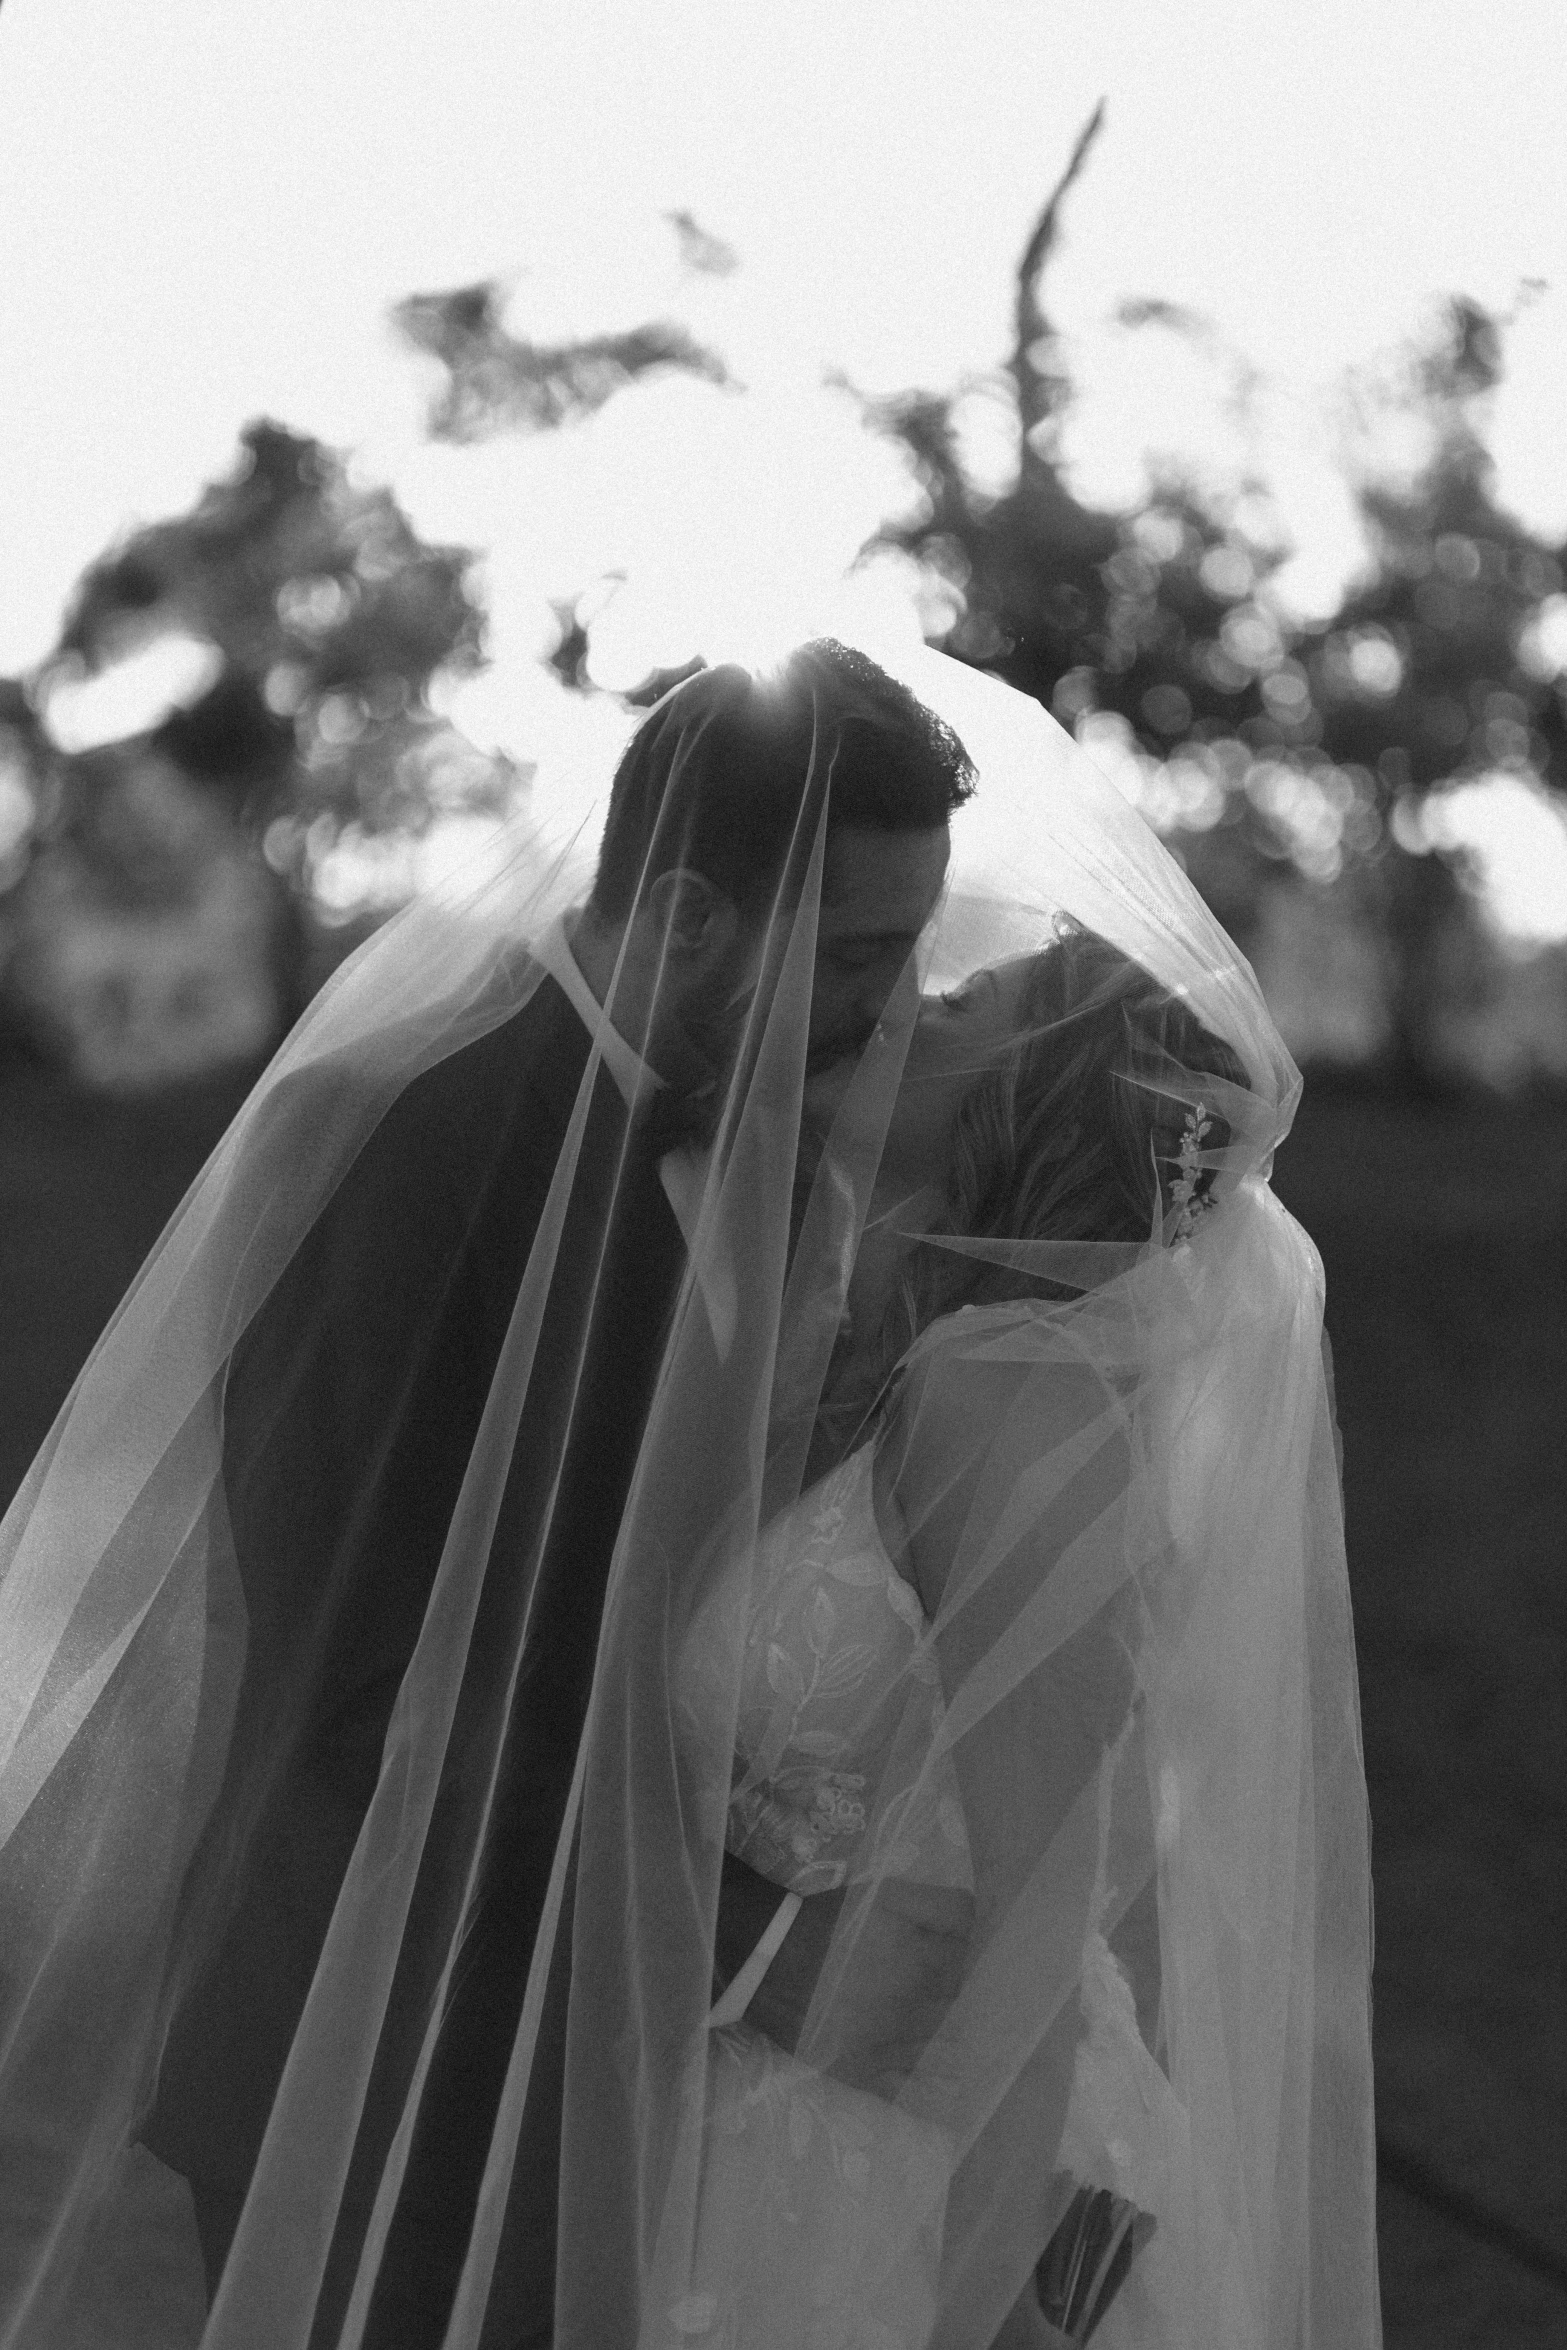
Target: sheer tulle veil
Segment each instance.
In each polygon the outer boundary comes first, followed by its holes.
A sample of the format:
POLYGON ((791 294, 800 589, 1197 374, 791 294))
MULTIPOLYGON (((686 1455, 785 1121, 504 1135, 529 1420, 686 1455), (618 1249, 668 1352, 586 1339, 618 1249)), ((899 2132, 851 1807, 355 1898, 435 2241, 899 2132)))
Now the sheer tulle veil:
MULTIPOLYGON (((367 1303, 363 1346, 400 1346, 469 1295, 403 1256, 431 1229, 480 1228, 459 1192, 491 1128, 446 1116, 413 1170, 383 1148, 392 1205, 371 1246, 345 1204, 385 1145, 442 1070, 488 1066, 546 982, 534 951, 592 883, 596 825, 520 824, 510 861, 400 914, 311 1006, 194 1186, 89 1363, 5 1523, 0 1582, 0 2344, 54 2346, 98 2339, 106 2295, 129 2341, 282 2350, 405 2338, 390 2316, 456 2063, 449 2017, 490 1895, 513 1778, 556 1720, 552 1646, 581 1639, 581 1713, 558 1712, 550 1784, 559 1796, 503 2041, 469 2133, 446 2346, 941 2346, 1063 2338, 1042 2314, 1035 2273, 1085 2188, 1137 2212, 1137 2236, 1095 2339, 1103 2348, 1328 2350, 1378 2341, 1370 2087, 1368 1824, 1317 1252, 1268 1185, 1300 1092, 1252 973, 1173 859, 1094 766, 1036 704, 930 651, 877 657, 960 738, 978 775, 919 959, 860 1059, 829 1130, 803 1145, 814 972, 842 732, 813 731, 743 1036, 700 1152, 690 1154, 681 1252, 600 1598, 572 1614, 560 1446, 528 1452, 546 1399, 566 1445, 591 1421, 582 1365, 613 1358, 636 1126, 602 1146, 603 1037, 563 1102, 560 1141, 310 1937, 234 1956, 234 1927, 310 1785, 312 1722, 354 1643, 383 1635, 373 1576, 304 1587, 290 1564, 296 1510, 360 1431, 354 1333, 333 1319, 351 1259, 367 1303), (1224 1044, 1245 1082, 1166 1058, 1138 1081, 1167 1098, 1204 1204, 1160 1195, 1149 1231, 1122 1239, 941 1237, 983 1269, 975 1299, 921 1329, 897 1367, 902 1457, 941 1465, 900 1485, 878 1472, 911 1549, 940 1544, 941 1599, 877 1689, 854 1788, 854 1856, 833 1888, 832 1931, 791 2046, 768 2039, 755 2015, 713 2024, 717 1922, 745 1714, 749 1628, 783 1540, 820 1480, 820 1412, 920 996, 1050 944, 1063 915, 1125 955, 1224 1044), (297 1973, 252 2141, 230 2182, 231 2240, 208 2294, 159 2114, 213 1981, 297 1973), (259 1500, 257 1419, 329 1341, 335 1432, 259 1500), (888 1951, 941 1947, 936 2021, 890 2060, 888 1951), (964 1859, 935 1868, 916 1824, 946 1805, 964 1859)), ((809 1670, 841 1675, 844 1637, 831 1585, 803 1623, 809 1670)))

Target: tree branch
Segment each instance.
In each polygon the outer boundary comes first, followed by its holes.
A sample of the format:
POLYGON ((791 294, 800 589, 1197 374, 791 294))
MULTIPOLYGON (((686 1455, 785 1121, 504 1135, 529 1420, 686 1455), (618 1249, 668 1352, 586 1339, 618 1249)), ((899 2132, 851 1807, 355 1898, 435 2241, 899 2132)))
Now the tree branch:
POLYGON ((1038 217, 1018 265, 1015 310, 1015 339, 1011 370, 1016 387, 1026 464, 1029 432, 1052 413, 1060 386, 1057 378, 1039 365, 1031 355, 1040 341, 1052 338, 1052 332, 1039 300, 1039 285, 1056 239, 1061 203, 1085 166, 1088 154, 1104 123, 1107 102, 1102 98, 1078 137, 1066 167, 1038 217))

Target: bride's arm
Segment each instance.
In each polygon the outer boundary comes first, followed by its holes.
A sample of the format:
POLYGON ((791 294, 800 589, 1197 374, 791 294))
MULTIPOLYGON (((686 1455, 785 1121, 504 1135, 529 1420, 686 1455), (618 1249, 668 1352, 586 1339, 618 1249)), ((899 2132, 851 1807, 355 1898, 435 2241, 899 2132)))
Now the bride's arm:
POLYGON ((1102 1757, 1123 1723, 1132 1690, 1116 1619, 1124 1568, 1124 1503, 1129 1477, 1129 1440, 1118 1398, 1092 1370, 1069 1361, 958 1359, 946 1348, 912 1367, 877 1460, 877 1504, 883 1532, 933 1624, 944 1693, 962 1723, 952 1746, 973 1860, 979 1931, 982 1941, 1018 1897, 1096 1776, 1102 1757))
POLYGON ((951 2181, 944 2233, 948 2296, 955 2310, 967 2304, 970 2279, 1012 2274, 1020 2296, 1001 2339, 1008 2349, 1060 2338, 1045 2324, 1031 2272, 1063 2215, 1061 2145, 1085 2023, 1080 1993, 1084 1948, 1106 1894, 1106 1764, 1129 1719, 1134 1687, 1125 1634, 1134 1543, 1128 1532, 1133 1443, 1119 1395, 1092 1370, 1069 1359, 1002 1360, 956 1340, 914 1364, 882 1446, 877 1497, 882 1523, 931 1620, 974 1875, 976 1920, 969 1965, 928 2085, 914 2085, 918 2104, 952 2123, 969 2153, 951 2181))

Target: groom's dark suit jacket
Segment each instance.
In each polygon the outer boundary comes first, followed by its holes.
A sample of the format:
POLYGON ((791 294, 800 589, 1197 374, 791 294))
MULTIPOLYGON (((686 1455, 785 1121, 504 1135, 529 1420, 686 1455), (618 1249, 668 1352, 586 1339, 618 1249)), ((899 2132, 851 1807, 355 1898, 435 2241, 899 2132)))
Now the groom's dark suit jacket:
MULTIPOLYGON (((359 1825, 375 1786, 391 1706, 417 1638, 460 1486, 590 1049, 584 1025, 548 978, 520 1012, 411 1082, 375 1129, 234 1355, 224 1398, 223 1480, 250 1634, 229 1774, 190 1881, 224 1916, 214 1959, 176 2013, 146 2140, 193 2182, 212 2266, 231 2232, 359 1825)), ((404 2060, 428 2013, 433 1980, 417 1949, 419 1916, 450 1916, 448 1824, 472 1798, 463 1770, 465 1728, 492 1707, 512 1654, 520 1576, 541 1495, 560 1468, 479 1900, 426 2098, 370 2335, 378 2350, 439 2342, 518 2014, 591 1682, 606 1576, 685 1257, 653 1156, 600 1069, 486 1577, 459 1718, 386 2040, 403 2033, 404 2060)), ((498 2297, 516 2316, 513 2338, 549 2324, 555 2118, 530 2123, 529 2212, 509 2228, 498 2297)), ((273 1114, 289 1147, 308 1152, 329 1069, 280 1089, 273 1114)), ((559 2014, 547 2029, 535 2105, 559 2099, 559 2014)))

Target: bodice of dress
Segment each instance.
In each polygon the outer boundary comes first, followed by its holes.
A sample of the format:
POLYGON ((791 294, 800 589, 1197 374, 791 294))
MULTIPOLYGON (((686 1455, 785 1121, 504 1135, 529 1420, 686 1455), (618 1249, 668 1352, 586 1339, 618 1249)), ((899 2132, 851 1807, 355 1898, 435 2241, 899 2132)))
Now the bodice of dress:
POLYGON ((866 1445, 763 1528, 752 1557, 733 1560, 693 1622, 682 1660, 682 1694, 689 1717, 708 1717, 729 1703, 739 1650, 738 1709, 726 1832, 727 1847, 760 1873, 800 1895, 831 1890, 873 1870, 966 1889, 971 1883, 966 1835, 950 1755, 928 1756, 943 1713, 938 1670, 919 1596, 898 1572, 880 1535, 873 1497, 874 1450, 866 1445))
MULTIPOLYGON (((680 1694, 689 1734, 705 1741, 732 1716, 735 1730, 724 1832, 728 1848, 788 1892, 807 1895, 884 1873, 972 1891, 968 1840, 951 1755, 935 1742, 945 1711, 929 1623, 881 1537, 873 1496, 874 1450, 864 1447, 764 1527, 752 1553, 730 1558, 694 1618, 680 1658, 680 1694)), ((944 2183, 954 2155, 944 2129, 787 2054, 745 2019, 745 2002, 714 2009, 704 2078, 708 2145, 692 2287, 657 2346, 726 2339, 782 2350, 809 2339, 920 2350, 934 2317, 944 2183)), ((1080 2039, 1058 2165, 1077 2185, 1110 2190, 1144 2213, 1160 2213, 1175 2121, 1169 2084, 1140 2038, 1130 1987, 1096 1923, 1085 1938, 1080 2039)), ((1111 2350, 1140 2350, 1157 2337, 1147 2285, 1163 2253, 1158 2235, 1102 2332, 1111 2350)))

